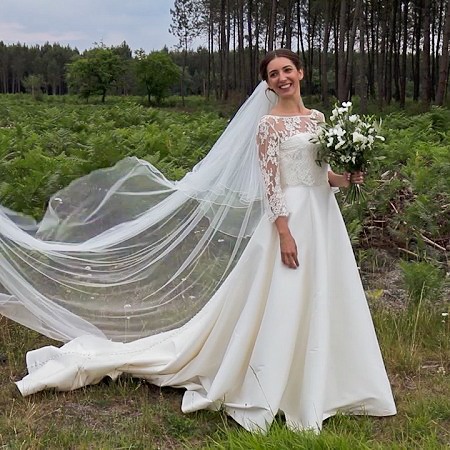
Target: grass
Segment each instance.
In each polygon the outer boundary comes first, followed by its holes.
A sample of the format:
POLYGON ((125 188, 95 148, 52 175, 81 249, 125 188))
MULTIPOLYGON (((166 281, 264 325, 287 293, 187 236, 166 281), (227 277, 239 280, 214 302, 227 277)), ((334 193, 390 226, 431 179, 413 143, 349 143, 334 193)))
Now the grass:
POLYGON ((179 410, 180 392, 170 388, 162 390, 136 379, 124 377, 113 383, 106 380, 98 385, 68 393, 44 392, 22 399, 8 375, 2 372, 1 389, 4 394, 0 404, 1 409, 0 422, 0 443, 7 448, 62 448, 87 448, 174 449, 183 448, 187 445, 194 449, 203 441, 205 436, 213 433, 222 423, 221 416, 199 413, 187 416, 182 415, 179 410))
POLYGON ((397 261, 379 254, 380 266, 374 267, 372 258, 369 264, 362 264, 362 272, 380 343, 396 400, 398 415, 389 418, 336 416, 326 420, 320 436, 309 432, 297 432, 287 429, 281 417, 276 419, 268 435, 248 433, 222 413, 206 411, 185 415, 180 412, 182 391, 170 388, 159 388, 143 381, 124 376, 113 382, 107 379, 97 385, 71 392, 46 391, 24 398, 20 395, 13 382, 26 374, 24 359, 26 351, 54 342, 5 318, 0 318, 0 350, 8 359, 0 367, 0 448, 13 449, 229 449, 237 450, 258 449, 350 449, 450 449, 450 327, 446 299, 432 303, 426 297, 409 307, 407 287, 401 277, 401 270, 397 261), (398 304, 393 304, 388 297, 394 293, 398 304))

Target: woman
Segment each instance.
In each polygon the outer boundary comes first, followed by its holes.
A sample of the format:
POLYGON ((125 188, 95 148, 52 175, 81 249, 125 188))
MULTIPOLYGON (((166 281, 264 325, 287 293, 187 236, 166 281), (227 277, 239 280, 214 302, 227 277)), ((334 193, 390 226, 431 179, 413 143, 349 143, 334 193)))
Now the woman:
MULTIPOLYGON (((346 186, 351 182, 362 183, 362 174, 338 175, 315 163, 317 148, 309 141, 324 116, 317 111, 304 108, 299 90, 303 73, 296 55, 286 49, 269 53, 261 64, 261 74, 278 99, 272 104, 263 84, 243 107, 205 160, 174 187, 158 173, 151 177, 138 170, 140 183, 150 180, 170 192, 127 221, 112 218, 103 209, 116 191, 111 188, 101 201, 86 204, 82 211, 57 212, 56 207, 66 202, 65 192, 53 198, 39 235, 48 237, 43 243, 24 238, 17 230, 14 245, 24 252, 33 246, 33 263, 26 267, 41 272, 56 266, 52 274, 52 288, 44 294, 31 286, 16 264, 8 270, 19 280, 6 286, 11 303, 24 291, 40 295, 41 304, 58 309, 59 324, 41 315, 57 332, 74 339, 59 349, 50 346, 27 354, 29 375, 16 384, 24 396, 51 386, 64 391, 100 381, 105 375, 115 377, 124 372, 143 377, 160 386, 186 387, 182 407, 184 412, 222 408, 248 431, 266 430, 278 412, 284 413, 289 428, 321 430, 323 420, 339 411, 348 414, 395 415, 395 406, 349 240, 331 186, 346 186), (104 339, 114 332, 105 324, 115 303, 105 305, 101 317, 85 326, 89 302, 76 309, 67 300, 76 287, 79 296, 91 295, 93 300, 105 290, 112 296, 124 286, 138 286, 158 273, 151 268, 172 255, 174 248, 190 247, 181 260, 171 259, 176 270, 150 293, 146 283, 144 299, 151 303, 156 291, 162 300, 151 312, 157 314, 169 297, 184 298, 183 309, 210 289, 207 280, 221 278, 208 302, 184 324, 163 331, 158 318, 155 334, 125 343, 104 339), (90 224, 102 225, 108 219, 105 231, 86 240, 81 237, 93 234, 90 224), (61 285, 66 287, 65 304, 52 292, 61 285), (260 165, 264 183, 253 172, 260 165), (153 242, 143 247, 143 243, 149 232, 153 242), (61 272, 76 280, 72 286, 61 272), (259 204, 267 203, 264 217, 259 204), (35 257, 38 250, 46 257, 35 257), (257 148, 254 138, 257 123, 257 148), (252 143, 244 144, 250 134, 252 143), (48 242, 56 235, 58 242, 48 242), (42 258, 46 264, 36 266, 42 258)), ((135 337, 132 319, 149 326, 143 319, 148 303, 140 309, 130 303, 142 293, 137 289, 125 299, 126 332, 135 337)), ((87 178, 70 190, 71 197, 86 185, 94 196, 105 179, 87 178)), ((122 166, 110 173, 113 187, 123 182, 122 166)), ((0 283, 9 280, 0 270, 0 283)), ((173 265, 165 263, 164 270, 170 272, 173 265)), ((22 300, 28 311, 37 311, 22 300)), ((40 286, 34 274, 34 286, 40 286)))
MULTIPOLYGON (((278 173, 279 169, 277 160, 278 148, 281 140, 285 140, 307 131, 314 132, 317 122, 324 122, 323 114, 305 108, 300 93, 300 81, 303 77, 303 70, 298 56, 289 50, 282 49, 270 53, 261 61, 260 70, 261 77, 268 83, 268 88, 278 96, 278 102, 267 117, 263 117, 259 127, 258 138, 262 168, 271 211, 279 234, 282 259, 283 263, 289 267, 294 269, 299 266, 296 244, 288 227, 287 208, 283 201, 281 189, 276 188, 282 184, 278 173)), ((352 183, 363 183, 363 174, 359 172, 350 174, 338 175, 328 169, 328 181, 331 186, 338 187, 347 187, 352 183)), ((292 162, 297 167, 296 160, 286 162, 286 171, 292 162)), ((314 166, 315 172, 319 173, 319 169, 314 166)))

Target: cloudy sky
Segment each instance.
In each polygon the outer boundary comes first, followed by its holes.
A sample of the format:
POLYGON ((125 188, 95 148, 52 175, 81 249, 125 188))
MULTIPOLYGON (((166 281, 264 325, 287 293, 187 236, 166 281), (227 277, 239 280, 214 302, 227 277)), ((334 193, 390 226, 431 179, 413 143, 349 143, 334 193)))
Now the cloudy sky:
POLYGON ((120 0, 0 0, 0 40, 7 44, 19 42, 31 45, 56 42, 83 50, 92 47, 95 42, 102 42, 107 45, 118 45, 125 40, 133 51, 142 48, 147 51, 160 50, 165 44, 171 49, 178 40, 167 31, 171 22, 170 9, 173 5, 173 0, 132 0, 128 1, 120 0))

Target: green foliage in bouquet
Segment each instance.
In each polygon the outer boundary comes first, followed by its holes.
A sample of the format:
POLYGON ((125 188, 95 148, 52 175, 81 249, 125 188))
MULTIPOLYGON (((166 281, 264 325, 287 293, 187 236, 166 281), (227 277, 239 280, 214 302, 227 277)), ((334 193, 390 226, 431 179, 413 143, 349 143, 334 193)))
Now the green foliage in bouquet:
MULTIPOLYGON (((379 134, 381 125, 381 121, 377 121, 372 117, 353 114, 351 102, 344 102, 340 108, 337 104, 332 112, 330 119, 330 123, 324 122, 320 127, 316 136, 311 141, 320 144, 317 157, 318 164, 324 162, 329 164, 334 168, 349 172, 366 171, 370 165, 375 145, 377 141, 384 141, 384 137, 379 134)), ((350 203, 359 202, 364 196, 364 192, 360 185, 351 185, 348 191, 347 199, 350 203)))

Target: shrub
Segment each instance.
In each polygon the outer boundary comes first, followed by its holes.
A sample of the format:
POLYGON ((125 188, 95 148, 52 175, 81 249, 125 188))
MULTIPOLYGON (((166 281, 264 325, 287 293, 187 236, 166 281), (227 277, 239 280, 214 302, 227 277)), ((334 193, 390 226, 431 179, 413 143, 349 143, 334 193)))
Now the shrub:
POLYGON ((417 305, 423 300, 435 303, 439 303, 439 295, 441 294, 444 282, 444 277, 439 268, 425 261, 417 262, 413 262, 401 261, 400 264, 404 280, 405 286, 409 294, 412 306, 417 305))

